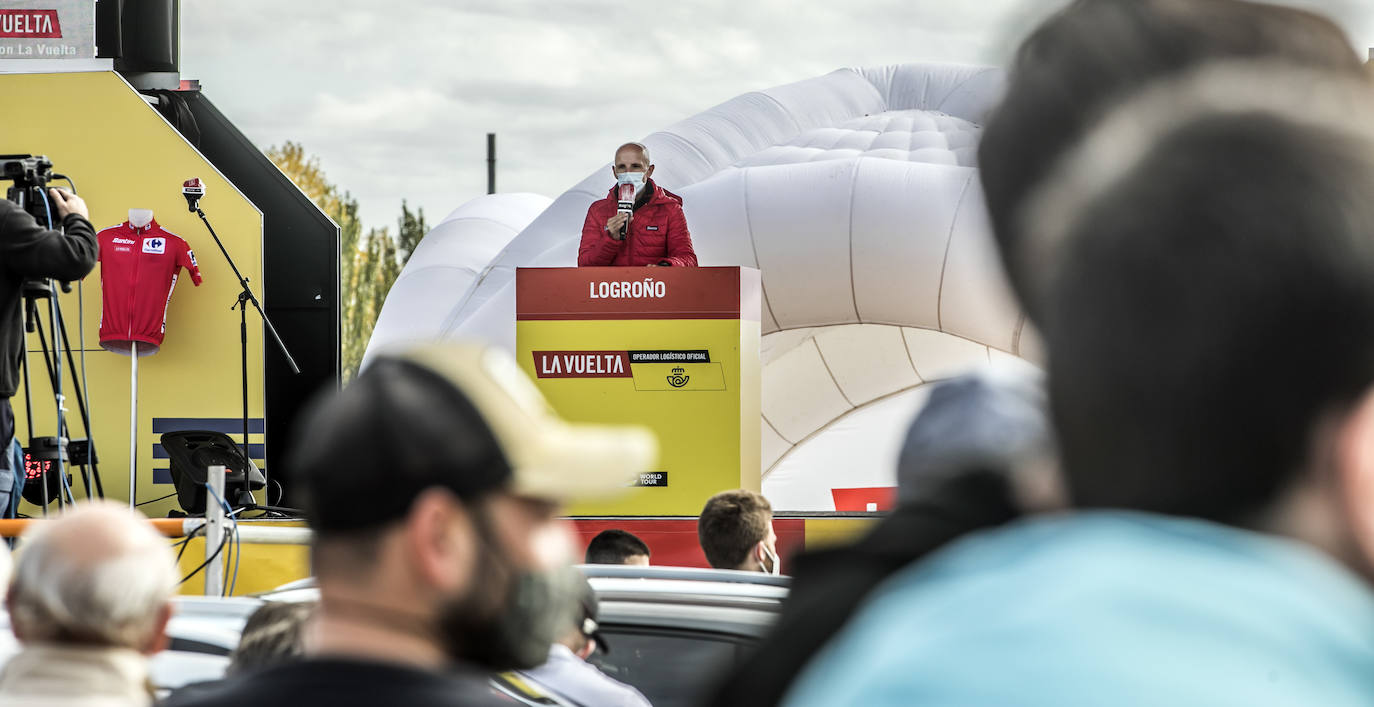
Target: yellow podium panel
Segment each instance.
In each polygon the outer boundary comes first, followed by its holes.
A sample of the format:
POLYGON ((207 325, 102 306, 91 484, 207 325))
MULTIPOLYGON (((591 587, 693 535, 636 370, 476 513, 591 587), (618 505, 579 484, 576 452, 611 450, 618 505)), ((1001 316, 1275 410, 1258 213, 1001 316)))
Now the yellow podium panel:
POLYGON ((652 473, 644 474, 627 495, 615 501, 573 506, 572 515, 697 515, 709 496, 729 488, 759 489, 760 448, 759 271, 749 268, 625 268, 524 268, 517 271, 517 345, 519 361, 553 405, 564 416, 573 421, 638 424, 651 428, 659 438, 661 459, 652 473))

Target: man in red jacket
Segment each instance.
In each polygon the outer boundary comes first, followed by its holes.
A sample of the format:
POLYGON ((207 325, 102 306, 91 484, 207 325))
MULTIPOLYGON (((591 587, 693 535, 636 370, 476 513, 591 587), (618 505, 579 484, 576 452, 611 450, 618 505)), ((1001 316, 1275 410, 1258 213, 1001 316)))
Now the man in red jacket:
POLYGON ((617 149, 613 169, 617 182, 606 198, 592 203, 584 223, 578 257, 578 266, 668 266, 693 267, 697 264, 680 197, 656 185, 650 178, 654 168, 650 160, 648 149, 640 143, 628 143, 617 149), (632 214, 618 209, 618 194, 623 183, 634 187, 632 214))

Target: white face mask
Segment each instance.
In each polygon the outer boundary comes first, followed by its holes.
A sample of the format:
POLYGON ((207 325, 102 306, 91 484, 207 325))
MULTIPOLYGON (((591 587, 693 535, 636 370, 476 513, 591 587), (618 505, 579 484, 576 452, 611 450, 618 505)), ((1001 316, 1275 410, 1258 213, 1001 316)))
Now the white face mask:
POLYGON ((641 172, 624 172, 617 175, 617 184, 633 184, 637 195, 643 189, 645 181, 645 173, 641 172))
POLYGON ((771 575, 777 576, 780 575, 780 561, 776 553, 764 544, 763 549, 766 556, 769 561, 769 567, 765 568, 765 572, 771 575))

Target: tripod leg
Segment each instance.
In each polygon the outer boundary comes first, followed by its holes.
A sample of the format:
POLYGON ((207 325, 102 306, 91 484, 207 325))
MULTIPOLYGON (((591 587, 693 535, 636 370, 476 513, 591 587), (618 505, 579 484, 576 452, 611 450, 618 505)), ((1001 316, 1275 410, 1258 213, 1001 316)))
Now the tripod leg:
POLYGON ((68 434, 65 418, 65 399, 62 381, 61 356, 61 344, 57 333, 61 326, 61 315, 56 290, 49 299, 49 332, 52 337, 51 365, 53 373, 53 387, 59 447, 55 465, 58 473, 59 489, 59 508, 69 501, 74 506, 75 501, 68 482, 65 454, 70 438, 63 436, 68 434))
MULTIPOLYGON (((23 369, 25 397, 25 403, 27 430, 28 437, 30 443, 25 447, 32 446, 33 430, 33 416, 29 358, 28 352, 27 337, 21 347, 22 357, 21 364, 23 369)), ((26 300, 26 313, 29 323, 36 323, 36 311, 32 300, 26 300)))
MULTIPOLYGON (((21 349, 22 354, 21 361, 23 372, 25 405, 27 425, 27 431, 29 443, 25 445, 26 449, 32 447, 33 431, 33 419, 32 404, 31 381, 29 373, 30 368, 27 339, 26 336, 21 349)), ((46 478, 41 478, 37 481, 46 489, 46 478)), ((25 467, 17 472, 27 475, 27 463, 25 467)), ((45 517, 48 511, 45 503, 42 512, 45 517)), ((26 306, 32 306, 30 301, 26 306)), ((26 479, 26 483, 30 482, 26 479)))
MULTIPOLYGON (((89 453, 87 458, 77 463, 82 469, 82 478, 87 498, 96 498, 92 494, 92 479, 93 475, 98 481, 99 474, 98 467, 93 461, 94 453, 94 444, 89 413, 79 378, 76 374, 77 368, 64 321, 60 330, 69 370, 72 371, 72 383, 87 440, 89 453)), ((101 499, 105 496, 97 480, 96 485, 96 492, 101 499)))
MULTIPOLYGON (((41 318, 35 317, 35 329, 40 342, 41 355, 48 375, 50 387, 54 394, 55 410, 58 416, 57 435, 59 440, 70 439, 66 427, 63 409, 65 402, 61 392, 59 352, 50 351, 47 338, 41 324, 41 318)), ((64 450, 59 449, 59 454, 54 464, 58 478, 59 484, 57 501, 60 509, 65 503, 66 499, 62 493, 66 483, 66 471, 61 455, 64 450)), ((50 500, 47 494, 47 475, 52 469, 44 471, 43 488, 45 503, 45 516, 47 511, 46 507, 50 500)), ((55 320, 52 309, 52 300, 50 300, 50 330, 55 332, 55 320)), ((54 337, 53 346, 58 346, 54 337)))
MULTIPOLYGON (((51 387, 54 384, 52 364, 48 356, 48 346, 35 303, 33 307, 33 320, 34 328, 39 337, 41 354, 51 387)), ((51 466, 45 466, 39 481, 43 506, 42 512, 45 518, 48 514, 48 507, 51 501, 48 491, 48 476, 52 471, 51 466)), ((33 438, 33 429, 31 425, 29 434, 31 441, 33 438)), ((58 430, 59 439, 63 431, 58 430)), ((59 504, 62 498, 59 491, 59 504)), ((30 426, 33 421, 30 417, 30 426)))
POLYGON ((54 373, 53 364, 49 357, 49 348, 46 336, 40 322, 35 327, 39 339, 42 357, 50 384, 50 386, 56 386, 55 371, 54 373))

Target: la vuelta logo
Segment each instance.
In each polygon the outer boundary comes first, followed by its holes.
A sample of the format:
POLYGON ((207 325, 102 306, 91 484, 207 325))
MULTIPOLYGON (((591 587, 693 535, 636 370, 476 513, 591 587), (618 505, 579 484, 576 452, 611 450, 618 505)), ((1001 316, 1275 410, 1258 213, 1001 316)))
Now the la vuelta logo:
POLYGON ((629 354, 623 351, 533 351, 535 370, 538 378, 632 378, 629 354))
POLYGON ((43 10, 0 9, 0 38, 22 38, 29 39, 52 38, 62 38, 62 34, 57 9, 43 10))

